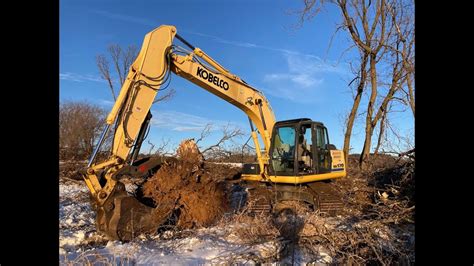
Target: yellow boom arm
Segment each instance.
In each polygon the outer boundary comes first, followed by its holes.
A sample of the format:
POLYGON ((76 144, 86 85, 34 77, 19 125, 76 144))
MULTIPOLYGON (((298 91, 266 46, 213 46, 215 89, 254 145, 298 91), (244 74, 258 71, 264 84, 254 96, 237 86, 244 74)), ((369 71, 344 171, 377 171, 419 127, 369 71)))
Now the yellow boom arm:
POLYGON ((129 158, 131 150, 134 146, 140 130, 152 105, 156 95, 160 88, 166 81, 171 71, 201 87, 241 109, 256 126, 263 142, 266 153, 262 156, 256 130, 251 132, 255 145, 261 173, 265 172, 264 167, 268 162, 268 157, 270 146, 270 138, 275 121, 275 117, 268 101, 261 92, 247 84, 241 79, 227 70, 200 49, 192 46, 179 36, 174 26, 163 25, 150 32, 146 35, 140 52, 131 67, 117 99, 106 121, 108 126, 115 124, 115 129, 111 156, 107 161, 93 165, 94 154, 91 159, 85 180, 93 195, 97 197, 99 203, 104 202, 108 197, 116 182, 111 178, 115 172, 119 170, 129 158), (181 48, 172 45, 175 36, 193 50, 187 51, 181 48), (104 187, 99 184, 97 172, 106 170, 104 177, 107 181, 104 187))
MULTIPOLYGON (((256 132, 252 130, 252 135, 256 149, 258 159, 262 172, 264 168, 264 164, 268 162, 268 157, 270 146, 270 138, 275 120, 274 114, 269 103, 262 93, 248 85, 239 78, 227 72, 218 72, 206 66, 193 58, 193 53, 185 56, 173 54, 172 59, 171 70, 178 75, 190 81, 234 105, 246 113, 251 120, 256 126, 262 137, 266 152, 265 157, 261 154, 256 132)), ((207 59, 208 57, 201 56, 208 63, 213 62, 207 59)), ((196 47, 195 51, 200 49, 196 47)))

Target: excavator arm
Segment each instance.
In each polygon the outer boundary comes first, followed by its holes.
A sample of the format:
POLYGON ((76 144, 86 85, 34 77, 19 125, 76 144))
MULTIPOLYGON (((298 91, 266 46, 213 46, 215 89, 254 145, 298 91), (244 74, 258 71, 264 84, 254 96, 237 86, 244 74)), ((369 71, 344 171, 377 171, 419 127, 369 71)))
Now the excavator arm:
POLYGON ((184 78, 203 88, 237 107, 247 114, 249 118, 252 130, 251 134, 256 148, 257 158, 260 165, 261 173, 263 173, 264 165, 268 163, 268 157, 270 146, 270 138, 275 121, 275 117, 268 101, 261 92, 247 84, 242 80, 225 69, 198 48, 194 48, 193 52, 183 55, 172 53, 172 58, 171 69, 175 74, 184 78), (260 154, 260 147, 257 135, 257 131, 253 130, 253 123, 256 126, 262 138, 265 149, 265 155, 260 154), (204 63, 196 57, 202 58, 205 62, 204 63))
POLYGON ((198 48, 191 45, 178 35, 175 27, 165 25, 157 28, 146 35, 141 50, 131 67, 117 99, 106 121, 107 125, 89 162, 84 179, 95 201, 97 210, 97 228, 113 239, 129 240, 139 233, 155 230, 160 223, 151 213, 153 209, 141 203, 135 198, 127 194, 124 184, 118 180, 118 173, 132 161, 137 153, 143 139, 143 134, 151 118, 150 109, 161 86, 167 82, 171 72, 192 82, 241 109, 249 118, 261 173, 263 177, 265 167, 268 163, 268 156, 270 148, 270 138, 275 121, 275 117, 269 103, 262 93, 231 73, 198 48), (93 164, 95 158, 110 128, 114 128, 111 154, 107 160, 93 164), (259 131, 266 153, 261 155, 257 131, 253 129, 253 123, 259 131), (182 41, 191 51, 172 44, 175 37, 182 41))

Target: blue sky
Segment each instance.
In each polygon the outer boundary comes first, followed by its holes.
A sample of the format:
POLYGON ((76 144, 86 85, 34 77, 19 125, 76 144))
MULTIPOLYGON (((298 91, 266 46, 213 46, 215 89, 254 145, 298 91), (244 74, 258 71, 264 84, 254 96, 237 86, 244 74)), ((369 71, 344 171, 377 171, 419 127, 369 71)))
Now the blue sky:
MULTIPOLYGON (((331 142, 341 149, 343 142, 342 115, 350 109, 352 100, 351 93, 347 85, 352 78, 348 64, 351 53, 340 59, 341 52, 349 45, 345 33, 337 34, 328 52, 329 41, 340 19, 338 11, 329 7, 316 18, 295 30, 299 18, 290 12, 301 7, 301 1, 265 0, 220 1, 174 0, 158 1, 60 0, 60 100, 83 100, 100 105, 108 111, 112 107, 113 99, 106 83, 100 77, 95 61, 95 55, 106 52, 108 44, 117 43, 125 47, 132 44, 140 48, 145 34, 162 24, 175 25, 180 35, 193 45, 200 48, 232 72, 250 84, 264 92, 273 107, 277 120, 282 120, 306 117, 322 122, 328 127, 331 142)), ((239 127, 249 133, 248 120, 244 113, 221 99, 177 76, 173 76, 170 86, 176 90, 176 96, 169 101, 152 106, 153 126, 148 139, 157 145, 164 139, 170 139, 175 146, 182 138, 197 137, 206 123, 213 123, 216 129, 227 124, 239 127)), ((392 121, 401 131, 412 130, 413 121, 409 112, 393 114, 392 121)), ((354 129, 352 144, 355 153, 361 151, 363 143, 363 128, 359 126, 354 129)), ((220 136, 217 129, 203 144, 211 143, 220 136)), ((244 142, 247 136, 237 141, 244 142)), ((148 149, 145 143, 144 150, 148 149)))

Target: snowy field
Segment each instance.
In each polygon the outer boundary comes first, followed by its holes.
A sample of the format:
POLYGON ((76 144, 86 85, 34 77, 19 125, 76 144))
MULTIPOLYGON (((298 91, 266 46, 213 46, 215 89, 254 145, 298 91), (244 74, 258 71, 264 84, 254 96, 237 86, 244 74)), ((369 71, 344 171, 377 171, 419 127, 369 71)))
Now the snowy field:
POLYGON ((332 259, 322 251, 319 257, 315 262, 314 256, 308 256, 297 249, 291 252, 291 256, 281 255, 286 243, 281 238, 261 243, 254 243, 247 245, 233 233, 232 224, 228 225, 222 224, 209 228, 181 231, 168 231, 152 236, 142 236, 132 242, 124 243, 117 241, 109 241, 95 231, 95 214, 89 203, 89 191, 82 181, 68 181, 61 181, 60 188, 60 239, 59 260, 62 265, 80 265, 89 263, 131 265, 208 265, 228 263, 247 264, 254 265, 262 262, 270 264, 281 262, 304 264, 312 257, 311 262, 330 263, 332 259))

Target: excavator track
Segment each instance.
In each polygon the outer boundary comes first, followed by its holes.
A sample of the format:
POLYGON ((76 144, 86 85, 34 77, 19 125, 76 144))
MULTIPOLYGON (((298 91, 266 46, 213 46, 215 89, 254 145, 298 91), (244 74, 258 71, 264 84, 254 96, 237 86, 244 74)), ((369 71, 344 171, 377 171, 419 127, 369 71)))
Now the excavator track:
POLYGON ((330 216, 334 216, 340 213, 344 207, 344 205, 341 199, 341 195, 336 191, 331 183, 319 182, 308 183, 308 188, 312 191, 316 198, 315 202, 317 203, 317 207, 314 209, 318 209, 322 213, 329 214, 330 216))
POLYGON ((247 198, 246 200, 248 204, 247 209, 250 213, 262 213, 278 212, 280 203, 287 201, 296 201, 303 202, 309 205, 314 211, 318 211, 322 214, 332 216, 338 215, 344 207, 340 194, 334 188, 331 183, 319 182, 314 182, 303 185, 296 186, 292 185, 283 185, 279 184, 267 185, 263 184, 251 185, 246 186, 247 194, 247 198))
POLYGON ((260 185, 247 187, 247 204, 248 202, 247 209, 250 213, 270 213, 272 210, 272 199, 271 190, 266 187, 265 184, 258 184, 260 185))

